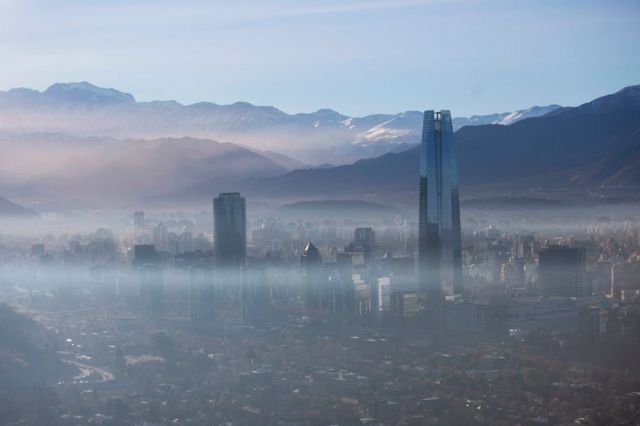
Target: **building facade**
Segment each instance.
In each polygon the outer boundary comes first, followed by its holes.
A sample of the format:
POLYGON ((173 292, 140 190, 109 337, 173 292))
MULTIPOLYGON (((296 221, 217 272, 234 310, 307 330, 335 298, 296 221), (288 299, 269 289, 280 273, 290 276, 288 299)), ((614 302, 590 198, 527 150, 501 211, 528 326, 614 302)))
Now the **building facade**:
POLYGON ((372 228, 368 227, 360 227, 355 229, 354 234, 354 243, 355 249, 361 251, 364 256, 364 260, 367 262, 373 259, 375 255, 375 232, 372 228))
POLYGON ((418 259, 418 270, 420 278, 420 294, 432 303, 442 299, 445 293, 461 294, 463 289, 462 276, 461 233, 457 163, 453 143, 453 129, 450 111, 443 110, 439 112, 425 111, 424 116, 420 156, 419 236, 418 259))
POLYGON ((538 273, 543 297, 573 297, 588 296, 592 293, 589 287, 586 275, 586 254, 584 248, 576 248, 558 245, 552 245, 539 252, 539 268, 538 273))
POLYGON ((244 198, 238 193, 222 193, 213 201, 214 221, 214 253, 215 265, 217 269, 240 269, 244 267, 246 263, 246 203, 244 198))

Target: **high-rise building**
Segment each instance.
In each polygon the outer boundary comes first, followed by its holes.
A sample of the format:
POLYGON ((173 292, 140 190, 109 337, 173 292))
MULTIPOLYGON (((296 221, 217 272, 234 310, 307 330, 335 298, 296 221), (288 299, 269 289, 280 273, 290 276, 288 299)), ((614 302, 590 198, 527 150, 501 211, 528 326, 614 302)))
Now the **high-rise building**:
POLYGON ((515 248, 516 250, 515 257, 523 258, 529 260, 533 259, 534 255, 535 236, 528 234, 526 235, 517 235, 515 248))
POLYGON ((240 269, 244 267, 246 262, 246 207, 245 199, 238 193, 220 193, 218 197, 213 200, 214 220, 214 255, 216 268, 240 269))
POLYGON ((552 245, 540 251, 539 256, 539 281, 541 285, 542 295, 546 297, 571 297, 586 296, 592 294, 587 284, 586 273, 586 252, 584 248, 575 248, 559 245, 552 245))
POLYGON ((391 311, 391 302, 392 292, 391 281, 390 277, 378 277, 376 303, 378 311, 391 311))
POLYGON ((425 111, 424 116, 420 158, 419 236, 419 259, 420 291, 430 302, 436 302, 442 299, 444 290, 449 290, 456 294, 462 293, 462 271, 461 236, 457 163, 454 151, 452 122, 450 112, 445 109, 439 112, 425 111))
POLYGON ((391 297, 391 309, 393 314, 396 319, 402 319, 416 316, 419 312, 419 306, 417 293, 413 292, 392 292, 391 297))
POLYGON ((353 273, 352 278, 354 293, 354 300, 355 316, 368 316, 372 309, 371 286, 364 280, 360 274, 353 273))
POLYGON ((156 248, 158 250, 166 251, 170 249, 169 234, 168 230, 166 226, 163 222, 159 222, 153 229, 153 244, 156 248))
POLYGON ((189 231, 184 231, 178 236, 177 241, 177 253, 181 253, 190 252, 194 250, 194 242, 192 233, 189 231))
POLYGON ((310 241, 304 248, 301 258, 302 286, 302 290, 303 300, 307 308, 316 309, 322 309, 324 300, 325 304, 328 297, 326 293, 327 281, 322 265, 322 259, 318 250, 310 241))
POLYGON ((141 266, 147 264, 158 264, 160 261, 160 256, 156 249, 155 245, 147 244, 134 245, 134 255, 132 263, 134 267, 141 266))
POLYGON ((137 228, 143 228, 145 223, 144 211, 135 211, 134 214, 134 227, 137 228))
POLYGON ((364 255, 364 260, 367 261, 371 260, 375 254, 375 232, 372 228, 368 227, 361 228, 356 228, 354 232, 354 245, 357 250, 361 251, 364 255))

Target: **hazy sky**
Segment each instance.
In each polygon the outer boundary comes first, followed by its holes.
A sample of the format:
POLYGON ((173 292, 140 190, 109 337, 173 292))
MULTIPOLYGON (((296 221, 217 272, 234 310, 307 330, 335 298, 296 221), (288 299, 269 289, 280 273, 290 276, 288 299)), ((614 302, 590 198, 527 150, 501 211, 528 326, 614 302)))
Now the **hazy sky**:
POLYGON ((23 86, 42 90, 55 81, 84 81, 133 93, 138 100, 173 99, 187 103, 205 100, 226 104, 241 100, 263 105, 274 105, 288 112, 309 112, 326 106, 351 115, 432 108, 450 108, 456 116, 512 110, 537 104, 559 103, 572 106, 632 84, 640 84, 640 1, 577 1, 299 0, 168 1, 162 0, 0 0, 0 89, 23 86))

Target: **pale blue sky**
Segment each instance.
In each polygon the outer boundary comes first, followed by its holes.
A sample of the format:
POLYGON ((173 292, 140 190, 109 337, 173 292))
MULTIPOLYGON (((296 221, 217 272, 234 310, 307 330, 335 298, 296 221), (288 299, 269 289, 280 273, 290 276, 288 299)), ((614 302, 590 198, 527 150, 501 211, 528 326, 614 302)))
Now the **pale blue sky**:
POLYGON ((173 99, 187 103, 207 100, 225 104, 240 100, 262 105, 274 105, 288 112, 309 112, 326 106, 350 115, 432 108, 450 108, 456 116, 514 110, 536 104, 559 103, 572 106, 632 84, 640 84, 640 1, 618 1, 326 0, 236 0, 232 1, 104 0, 0 0, 0 90, 19 86, 43 89, 53 82, 83 80, 133 93, 138 100, 173 99))

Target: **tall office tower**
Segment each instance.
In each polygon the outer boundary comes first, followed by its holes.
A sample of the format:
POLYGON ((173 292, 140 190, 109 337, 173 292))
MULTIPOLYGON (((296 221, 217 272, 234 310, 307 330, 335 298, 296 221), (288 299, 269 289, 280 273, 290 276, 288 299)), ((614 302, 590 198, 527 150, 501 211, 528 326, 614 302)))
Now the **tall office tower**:
POLYGON ((539 279, 541 285, 542 295, 546 297, 573 297, 590 295, 592 293, 587 285, 586 272, 586 252, 584 248, 572 248, 565 246, 557 245, 553 245, 539 252, 539 267, 538 271, 539 279))
POLYGON ((135 211, 134 214, 134 227, 137 228, 143 228, 145 219, 144 216, 144 212, 142 211, 135 211))
POLYGON ((159 222, 153 229, 153 244, 158 250, 167 251, 170 249, 169 234, 168 230, 166 226, 163 222, 159 222))
POLYGON ((453 145, 453 130, 450 112, 445 109, 439 112, 425 111, 424 116, 420 158, 419 236, 418 268, 420 277, 420 293, 426 296, 429 304, 441 301, 444 288, 451 288, 454 294, 462 294, 462 267, 460 213, 459 204, 457 163, 453 145))
POLYGON ((327 279, 324 275, 322 259, 318 250, 310 241, 304 248, 301 258, 302 286, 301 292, 306 308, 316 309, 320 310, 323 306, 323 301, 327 296, 325 290, 327 279))
POLYGON ((532 235, 518 235, 516 242, 516 257, 523 258, 529 260, 533 259, 534 248, 535 242, 535 237, 532 235))
POLYGON ((220 193, 218 197, 213 200, 214 220, 214 255, 216 268, 239 270, 245 266, 246 260, 246 206, 245 199, 238 193, 220 193))
POLYGON ((391 300, 392 296, 391 277, 379 277, 377 284, 376 307, 379 312, 386 312, 391 310, 391 300))
POLYGON ((160 255, 157 251, 155 246, 150 244, 141 244, 134 246, 134 256, 132 264, 134 267, 141 266, 147 264, 160 264, 160 255))
POLYGON ((375 231, 369 227, 363 228, 356 228, 354 232, 354 245, 356 249, 361 251, 364 255, 364 260, 367 261, 371 260, 375 254, 375 231))
POLYGON ((133 221, 134 225, 134 240, 135 244, 140 244, 144 242, 145 236, 145 226, 144 211, 134 211, 134 217, 133 221))
POLYGON ((372 301, 371 286, 364 280, 360 274, 353 273, 352 278, 354 295, 354 305, 355 315, 362 317, 369 315, 372 309, 372 301))

